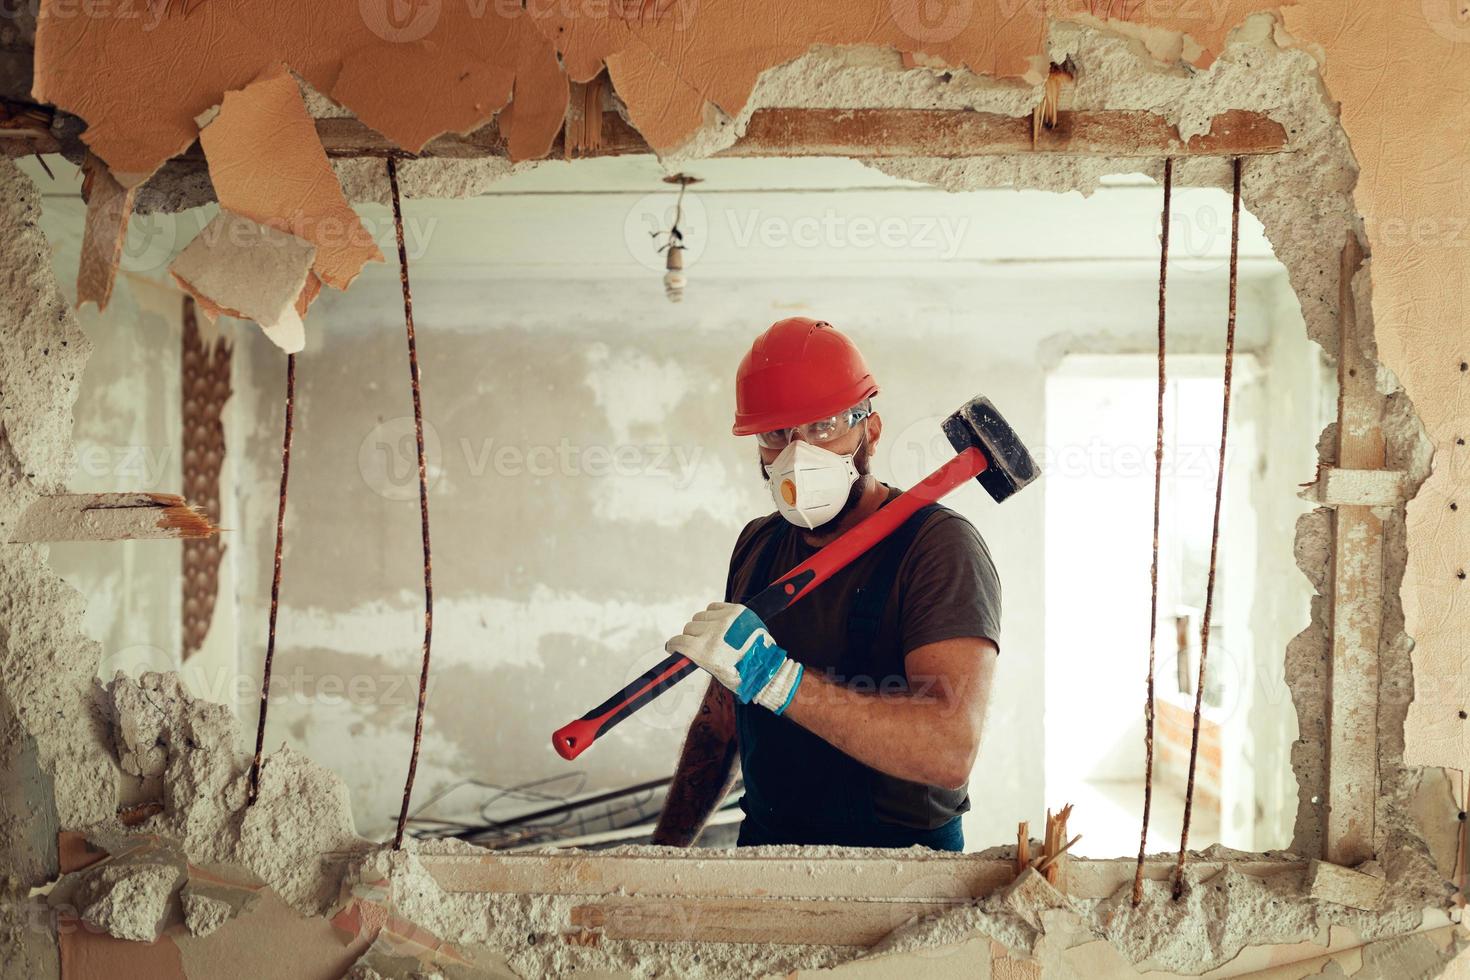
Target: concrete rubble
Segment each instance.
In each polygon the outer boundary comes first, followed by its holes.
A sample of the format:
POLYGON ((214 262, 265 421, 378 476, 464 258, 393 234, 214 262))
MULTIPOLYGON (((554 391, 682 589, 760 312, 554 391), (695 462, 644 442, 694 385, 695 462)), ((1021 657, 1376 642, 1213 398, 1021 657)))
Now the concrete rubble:
MULTIPOLYGON (((1416 934, 1451 895, 1443 773, 1404 767, 1402 722, 1413 680, 1397 590, 1407 553, 1402 505, 1388 518, 1389 609, 1380 666, 1383 688, 1405 694, 1385 704, 1380 740, 1379 866, 1354 872, 1318 865, 1267 876, 1187 867, 1183 900, 1171 900, 1167 883, 1150 880, 1136 909, 1125 888, 1104 899, 1070 899, 1032 872, 995 894, 900 924, 873 949, 605 939, 586 946, 563 937, 577 895, 446 892, 424 869, 419 855, 455 849, 443 844, 395 853, 356 835, 345 789, 337 776, 286 747, 267 755, 257 803, 245 807, 248 760, 229 708, 192 698, 174 673, 93 680, 100 650, 81 633, 82 599, 46 567, 44 546, 0 545, 0 605, 9 624, 0 640, 0 708, 6 772, 31 772, 24 806, 0 802, 0 846, 14 875, 4 898, 12 913, 59 870, 37 858, 37 843, 61 828, 80 830, 111 856, 57 880, 46 901, 116 938, 149 943, 177 923, 182 946, 250 920, 262 903, 251 894, 193 876, 205 864, 252 876, 302 917, 332 916, 360 945, 347 977, 545 976, 581 970, 636 976, 742 976, 822 971, 868 957, 877 962, 927 950, 1001 947, 1064 975, 1072 950, 1091 949, 1114 968, 1197 974, 1231 963, 1257 945, 1325 943, 1348 932, 1363 945, 1354 977, 1430 976, 1458 952, 1465 940, 1416 934), (162 811, 126 828, 116 818, 119 803, 153 799, 162 811)), ((1280 44, 1280 22, 1259 14, 1249 19, 1208 69, 1184 71, 1158 65, 1141 38, 1074 24, 1053 25, 1048 57, 1078 65, 1073 108, 1144 109, 1163 113, 1187 139, 1225 108, 1260 109, 1288 128, 1295 150, 1253 159, 1244 176, 1245 204, 1260 219, 1290 274, 1311 338, 1335 351, 1337 280, 1341 242, 1358 224, 1352 198, 1357 166, 1310 54, 1280 44)), ((63 489, 72 461, 70 414, 88 347, 51 274, 35 190, 12 163, 0 162, 5 281, 0 291, 0 527, 15 520, 37 496, 63 489)), ((897 52, 816 49, 762 75, 741 114, 710 124, 680 150, 690 157, 725 147, 760 105, 955 107, 1018 114, 1029 111, 1035 91, 960 71, 902 69, 897 52)), ((1300 796, 1293 854, 1320 854, 1325 770, 1324 688, 1329 655, 1327 597, 1318 594, 1311 623, 1285 653, 1301 734, 1292 751, 1300 796)), ((954 190, 999 185, 1090 191, 1105 173, 1160 170, 1134 159, 1000 158, 884 160, 882 170, 954 190)), ((1385 370, 1379 384, 1394 397, 1387 433, 1391 466, 1405 471, 1409 496, 1429 474, 1429 444, 1396 380, 1385 370)), ((473 194, 511 170, 509 163, 438 160, 404 166, 412 194, 473 194)), ((54 975, 54 937, 5 916, 4 975, 54 975)), ((1322 591, 1331 548, 1330 516, 1320 509, 1299 521, 1294 552, 1304 574, 1322 591)), ((350 199, 382 200, 383 188, 370 160, 336 164, 350 199)), ((1228 176, 1221 160, 1189 160, 1174 171, 1179 184, 1221 186, 1228 176)), ((175 207, 193 200, 198 184, 172 193, 163 173, 139 193, 139 207, 175 207)), ((1356 330, 1372 338, 1371 306, 1364 302, 1356 330)), ((771 849, 798 867, 811 850, 771 849)), ((1204 856, 1247 859, 1212 848, 1204 856)))
POLYGON ((212 933, 241 910, 229 901, 206 886, 190 883, 184 887, 181 899, 186 927, 192 935, 202 937, 212 933))
POLYGON ((168 908, 168 902, 181 877, 177 868, 154 864, 132 867, 109 864, 86 878, 78 890, 75 900, 81 919, 86 925, 123 939, 145 942, 153 942, 161 931, 168 908))

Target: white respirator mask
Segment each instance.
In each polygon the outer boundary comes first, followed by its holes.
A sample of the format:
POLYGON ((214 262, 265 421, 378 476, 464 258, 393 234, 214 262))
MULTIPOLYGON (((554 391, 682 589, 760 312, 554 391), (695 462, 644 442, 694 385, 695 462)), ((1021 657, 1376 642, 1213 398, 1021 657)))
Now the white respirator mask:
POLYGON ((830 521, 842 510, 859 475, 854 460, 855 454, 841 455, 803 441, 789 442, 767 469, 769 487, 777 509, 786 520, 800 528, 814 529, 830 521))

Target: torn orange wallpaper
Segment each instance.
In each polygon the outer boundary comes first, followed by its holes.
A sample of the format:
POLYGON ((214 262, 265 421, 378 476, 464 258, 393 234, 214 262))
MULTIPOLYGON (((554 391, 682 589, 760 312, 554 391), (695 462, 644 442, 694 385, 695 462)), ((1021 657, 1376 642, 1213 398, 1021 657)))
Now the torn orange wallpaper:
POLYGON ((220 207, 316 245, 316 256, 311 271, 329 286, 345 290, 367 261, 383 261, 383 254, 346 200, 318 138, 295 81, 277 65, 242 89, 226 93, 217 115, 204 127, 200 137, 220 207))
MULTIPOLYGON (((1045 16, 1086 15, 1096 4, 1085 1, 949 4, 936 19, 925 0, 832 4, 821 7, 768 3, 701 3, 696 0, 658 0, 526 6, 486 0, 327 0, 291 4, 220 0, 188 5, 131 2, 91 7, 58 0, 43 0, 38 20, 34 96, 87 119, 86 140, 126 186, 137 183, 192 142, 198 115, 280 62, 405 149, 416 150, 439 133, 468 131, 492 118, 515 95, 521 106, 504 122, 517 159, 546 154, 566 106, 566 80, 586 81, 607 63, 634 121, 651 146, 666 152, 688 139, 703 117, 706 101, 732 114, 744 105, 760 72, 820 45, 882 45, 999 76, 1022 76, 1042 51, 1045 16)), ((1252 11, 1279 6, 1269 0, 1144 6, 1153 25, 1189 33, 1204 50, 1197 64, 1207 66, 1229 31, 1252 11)))

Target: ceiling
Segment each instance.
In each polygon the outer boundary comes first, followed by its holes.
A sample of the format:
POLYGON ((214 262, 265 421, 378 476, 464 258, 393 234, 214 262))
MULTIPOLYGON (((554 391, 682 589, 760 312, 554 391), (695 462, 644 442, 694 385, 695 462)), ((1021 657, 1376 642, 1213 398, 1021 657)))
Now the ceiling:
MULTIPOLYGON (((1066 264, 1070 275, 1157 275, 1160 190, 1142 175, 1116 175, 1091 196, 1002 189, 952 193, 888 176, 849 159, 806 159, 715 159, 692 164, 687 172, 699 178, 682 203, 686 266, 702 278, 870 277, 1050 277, 1066 264)), ((524 168, 479 197, 463 200, 408 200, 404 208, 409 256, 416 275, 479 279, 618 279, 662 274, 661 234, 673 221, 678 194, 654 157, 629 156, 570 162, 555 161, 524 168)), ((1229 195, 1219 189, 1179 188, 1173 193, 1170 268, 1182 274, 1223 275, 1229 250, 1229 195)), ((47 157, 56 178, 48 178, 33 158, 21 164, 42 186, 46 229, 58 251, 58 268, 74 267, 84 215, 77 170, 60 157, 47 157)), ((213 208, 173 215, 135 216, 123 264, 132 273, 162 276, 169 261, 213 214, 213 208)), ((1259 223, 1249 213, 1242 216, 1241 271, 1243 277, 1270 277, 1282 273, 1259 223)), ((393 254, 394 234, 389 209, 369 204, 356 208, 387 255, 393 254)))

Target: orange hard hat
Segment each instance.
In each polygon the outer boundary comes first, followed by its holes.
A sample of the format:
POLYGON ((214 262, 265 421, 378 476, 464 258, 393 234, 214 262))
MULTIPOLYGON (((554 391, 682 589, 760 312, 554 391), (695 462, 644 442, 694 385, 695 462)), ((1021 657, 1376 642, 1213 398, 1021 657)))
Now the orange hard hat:
POLYGON ((827 322, 804 317, 792 317, 778 321, 756 339, 738 367, 736 379, 736 411, 733 433, 743 436, 806 423, 833 416, 880 391, 855 344, 827 322))

